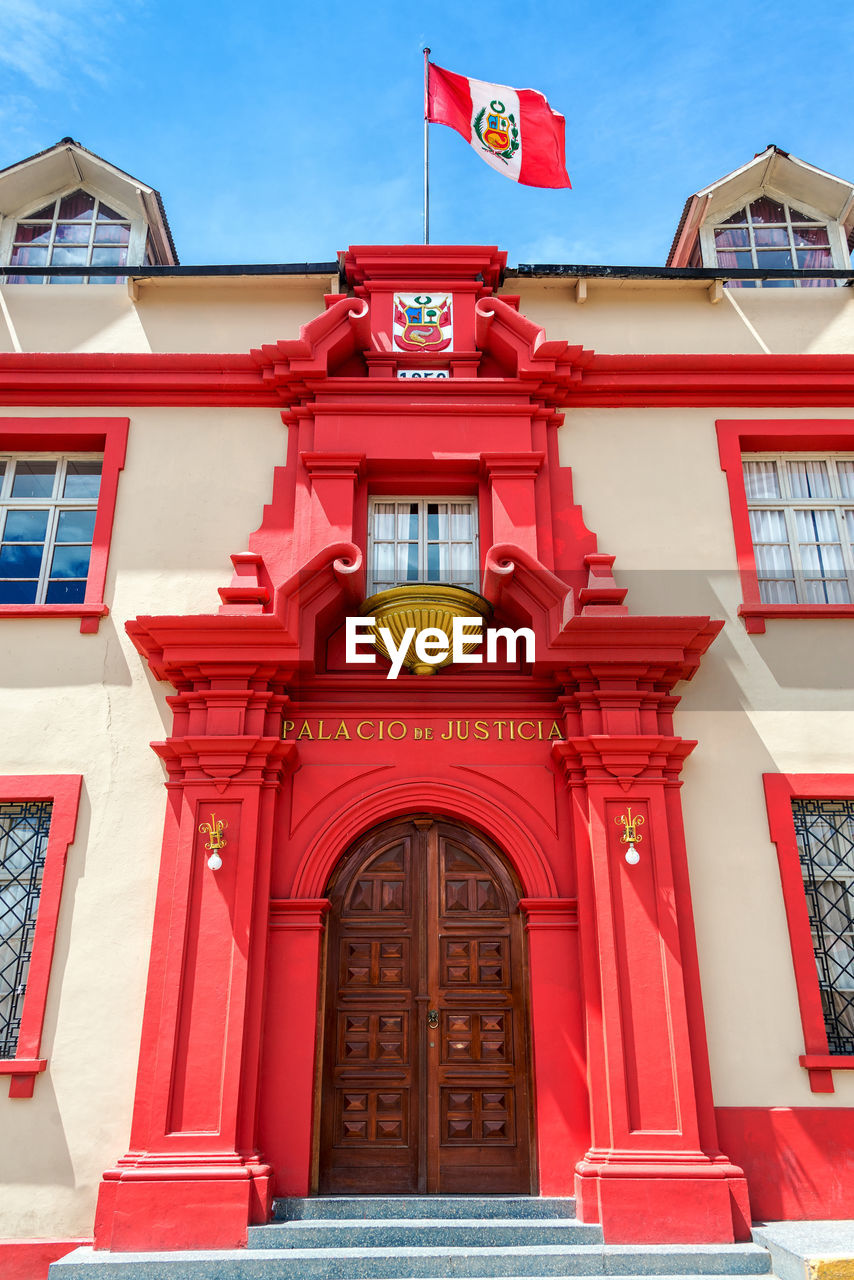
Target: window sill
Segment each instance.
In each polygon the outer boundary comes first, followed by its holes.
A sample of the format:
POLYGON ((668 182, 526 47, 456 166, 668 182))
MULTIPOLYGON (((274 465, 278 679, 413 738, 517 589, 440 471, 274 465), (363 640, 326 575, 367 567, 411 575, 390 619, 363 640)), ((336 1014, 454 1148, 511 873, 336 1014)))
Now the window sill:
POLYGON ((80 632, 84 634, 97 633, 101 617, 109 615, 109 607, 102 603, 50 604, 0 604, 0 619, 15 617, 35 618, 60 617, 81 618, 80 632))
POLYGON ((10 1082, 9 1097, 33 1097, 35 1076, 44 1071, 47 1066, 47 1059, 0 1059, 0 1076, 7 1075, 11 1077, 10 1082))
POLYGON ((854 1070, 854 1055, 805 1054, 799 1056, 799 1063, 801 1067, 807 1070, 809 1074, 811 1091, 815 1093, 831 1093, 835 1092, 833 1081, 832 1070, 854 1070))
POLYGON ((748 633, 759 634, 766 632, 766 619, 783 618, 845 618, 854 619, 854 604, 772 604, 761 603, 739 605, 738 613, 743 619, 748 633))

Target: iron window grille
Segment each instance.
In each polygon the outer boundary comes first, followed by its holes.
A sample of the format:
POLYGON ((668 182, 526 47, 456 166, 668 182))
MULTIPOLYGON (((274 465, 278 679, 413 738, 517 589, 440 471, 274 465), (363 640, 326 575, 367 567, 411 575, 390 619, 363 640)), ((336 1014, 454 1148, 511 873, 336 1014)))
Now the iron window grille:
POLYGON ((761 601, 765 603, 792 603, 827 604, 850 603, 854 598, 854 454, 800 454, 751 454, 743 459, 744 481, 761 601))
POLYGON ((22 801, 0 804, 0 1059, 15 1057, 40 897, 53 801, 22 801))
POLYGON ((854 800, 792 799, 795 831, 806 896, 825 1024, 830 1054, 854 1055, 854 800))
POLYGON ((410 583, 442 583, 477 590, 479 581, 477 531, 477 503, 475 499, 441 498, 389 498, 370 499, 368 549, 368 594, 410 583))
POLYGON ((49 457, 39 455, 32 457, 0 457, 0 604, 70 604, 82 602, 85 596, 103 462, 97 455, 49 457))

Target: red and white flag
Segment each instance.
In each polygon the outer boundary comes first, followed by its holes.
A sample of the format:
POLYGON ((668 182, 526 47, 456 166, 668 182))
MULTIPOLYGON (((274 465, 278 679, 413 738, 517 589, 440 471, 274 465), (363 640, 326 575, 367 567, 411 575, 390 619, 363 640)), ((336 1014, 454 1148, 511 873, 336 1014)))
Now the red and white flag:
POLYGON ((565 118, 551 109, 545 97, 537 91, 490 83, 457 74, 429 63, 427 103, 427 121, 451 126, 478 152, 488 165, 520 184, 550 188, 571 187, 565 164, 565 118))

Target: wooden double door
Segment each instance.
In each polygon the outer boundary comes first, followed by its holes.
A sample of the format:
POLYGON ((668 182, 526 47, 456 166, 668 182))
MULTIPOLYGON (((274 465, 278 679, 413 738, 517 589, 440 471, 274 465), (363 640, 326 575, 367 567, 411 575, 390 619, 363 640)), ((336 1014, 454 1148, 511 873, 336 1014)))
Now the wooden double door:
POLYGON ((518 892, 498 853, 476 833, 445 820, 416 817, 372 831, 345 857, 329 888, 328 940, 320 1112, 319 1191, 324 1194, 530 1193, 532 1176, 527 1001, 518 892))

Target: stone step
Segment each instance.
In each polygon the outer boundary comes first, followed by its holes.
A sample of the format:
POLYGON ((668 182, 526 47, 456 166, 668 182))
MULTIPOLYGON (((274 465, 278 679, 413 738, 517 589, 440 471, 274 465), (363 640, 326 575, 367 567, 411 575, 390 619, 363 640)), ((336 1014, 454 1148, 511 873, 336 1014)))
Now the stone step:
POLYGON ((434 1218, 456 1219, 527 1218, 539 1219, 548 1218, 575 1219, 576 1201, 571 1197, 506 1196, 440 1196, 327 1196, 307 1198, 287 1198, 274 1200, 273 1217, 277 1220, 335 1219, 364 1219, 434 1218))
POLYGON ((503 1248, 379 1248, 195 1251, 172 1253, 109 1254, 82 1247, 50 1266, 49 1280, 285 1280, 413 1280, 461 1278, 473 1280, 566 1276, 677 1277, 717 1276, 718 1280, 769 1273, 769 1252, 756 1245, 600 1245, 515 1246, 503 1248))
POLYGON ((572 1219, 541 1219, 507 1218, 479 1219, 405 1218, 391 1219, 370 1218, 359 1221, 313 1219, 288 1221, 248 1228, 248 1248, 293 1249, 399 1247, 503 1247, 515 1245, 558 1245, 599 1243, 603 1237, 599 1226, 581 1224, 572 1219))

